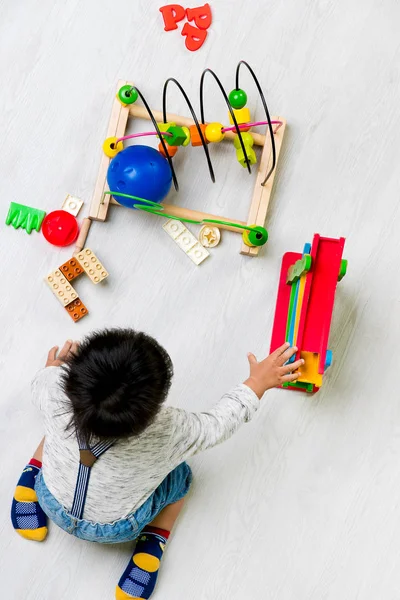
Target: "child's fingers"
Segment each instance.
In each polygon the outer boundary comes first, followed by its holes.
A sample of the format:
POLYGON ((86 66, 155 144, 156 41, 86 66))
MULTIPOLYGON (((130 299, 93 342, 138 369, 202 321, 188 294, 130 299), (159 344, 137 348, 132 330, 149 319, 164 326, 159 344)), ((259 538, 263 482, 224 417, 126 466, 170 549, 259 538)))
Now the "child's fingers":
POLYGON ((58 352, 58 346, 53 346, 48 353, 47 361, 52 361, 56 360, 57 350, 58 352))
POLYGON ((302 359, 300 359, 292 363, 285 365, 281 367, 283 373, 287 374, 288 373, 295 371, 299 368, 304 364, 304 360, 302 359))
POLYGON ((297 372, 291 373, 283 376, 281 379, 282 382, 292 382, 297 380, 301 375, 301 374, 298 370, 297 372))
POLYGON ((61 360, 65 360, 67 357, 73 343, 72 340, 67 340, 62 348, 59 353, 58 359, 61 360))
POLYGON ((273 352, 269 355, 275 358, 279 357, 282 353, 290 347, 290 343, 289 342, 285 342, 282 346, 279 347, 273 352))
POLYGON ((71 346, 69 353, 70 354, 75 355, 77 352, 79 347, 79 343, 74 341, 71 346))
POLYGON ((247 355, 250 366, 254 364, 257 364, 258 362, 254 354, 250 353, 247 354, 247 355))
POLYGON ((299 349, 295 346, 291 347, 290 346, 286 348, 286 349, 279 357, 277 360, 277 364, 280 366, 284 365, 293 355, 295 355, 298 350, 299 349))

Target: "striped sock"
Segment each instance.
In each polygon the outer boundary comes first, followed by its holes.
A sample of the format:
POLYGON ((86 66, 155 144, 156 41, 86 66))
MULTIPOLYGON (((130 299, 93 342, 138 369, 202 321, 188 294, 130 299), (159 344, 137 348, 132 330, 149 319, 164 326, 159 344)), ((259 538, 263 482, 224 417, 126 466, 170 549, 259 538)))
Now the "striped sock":
POLYGON ((41 462, 33 458, 25 468, 19 480, 15 491, 11 509, 11 518, 14 529, 23 537, 32 540, 39 541, 43 541, 47 534, 47 518, 39 504, 35 490, 35 479, 42 466, 41 462))
POLYGON ((131 559, 116 588, 116 600, 149 599, 154 589, 156 582, 161 558, 170 532, 159 528, 149 526, 145 528, 138 539, 135 550, 131 559))

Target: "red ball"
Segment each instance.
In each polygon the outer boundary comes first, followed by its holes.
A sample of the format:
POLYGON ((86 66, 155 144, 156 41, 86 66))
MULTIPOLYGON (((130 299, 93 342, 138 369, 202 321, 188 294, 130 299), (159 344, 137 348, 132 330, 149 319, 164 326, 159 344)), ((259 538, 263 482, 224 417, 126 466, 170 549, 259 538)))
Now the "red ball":
POLYGON ((63 210, 56 210, 46 215, 43 221, 41 230, 46 240, 50 243, 56 246, 67 246, 73 243, 77 238, 79 231, 78 223, 75 217, 71 214, 63 210))

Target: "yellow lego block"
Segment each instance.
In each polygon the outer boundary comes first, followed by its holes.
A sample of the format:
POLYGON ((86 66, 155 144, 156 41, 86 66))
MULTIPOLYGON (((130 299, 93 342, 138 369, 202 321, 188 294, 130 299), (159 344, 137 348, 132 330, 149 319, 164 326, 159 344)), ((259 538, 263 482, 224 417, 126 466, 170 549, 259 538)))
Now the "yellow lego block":
POLYGON ((307 383, 312 383, 318 387, 322 387, 323 375, 318 373, 319 359, 319 354, 306 351, 301 351, 300 356, 305 362, 301 369, 301 375, 297 381, 307 383))

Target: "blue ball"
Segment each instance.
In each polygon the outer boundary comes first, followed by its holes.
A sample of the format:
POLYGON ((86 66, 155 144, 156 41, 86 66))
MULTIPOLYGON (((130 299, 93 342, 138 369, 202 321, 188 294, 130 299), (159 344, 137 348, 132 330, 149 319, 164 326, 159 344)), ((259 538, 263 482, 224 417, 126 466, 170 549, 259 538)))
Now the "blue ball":
MULTIPOLYGON (((110 191, 132 195, 159 203, 166 197, 171 187, 172 177, 171 170, 167 159, 159 152, 150 146, 140 145, 132 145, 121 151, 111 160, 107 174, 107 180, 110 191)), ((116 195, 115 199, 118 203, 130 208, 135 204, 142 204, 146 206, 152 206, 132 199, 116 195)))

